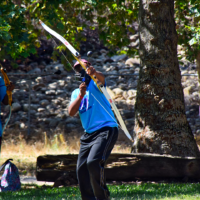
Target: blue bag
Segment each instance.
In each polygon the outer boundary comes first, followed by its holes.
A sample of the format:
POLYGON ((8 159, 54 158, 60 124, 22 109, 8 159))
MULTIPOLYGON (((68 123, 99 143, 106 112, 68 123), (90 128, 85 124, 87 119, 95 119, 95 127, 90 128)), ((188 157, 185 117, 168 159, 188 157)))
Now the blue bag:
POLYGON ((12 162, 9 162, 13 159, 8 159, 0 168, 0 172, 5 166, 5 169, 1 179, 0 192, 9 191, 15 191, 21 189, 21 184, 18 169, 12 162))

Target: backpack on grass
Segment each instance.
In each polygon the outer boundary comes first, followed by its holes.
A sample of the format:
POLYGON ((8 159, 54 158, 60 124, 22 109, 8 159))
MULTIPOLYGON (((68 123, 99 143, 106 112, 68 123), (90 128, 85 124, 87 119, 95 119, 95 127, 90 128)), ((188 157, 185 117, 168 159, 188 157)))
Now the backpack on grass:
POLYGON ((0 192, 9 191, 15 191, 20 189, 21 188, 21 184, 19 176, 18 168, 11 162, 9 162, 13 160, 11 159, 7 159, 4 164, 0 167, 0 171, 5 167, 4 173, 3 174, 1 178, 0 191, 0 192))

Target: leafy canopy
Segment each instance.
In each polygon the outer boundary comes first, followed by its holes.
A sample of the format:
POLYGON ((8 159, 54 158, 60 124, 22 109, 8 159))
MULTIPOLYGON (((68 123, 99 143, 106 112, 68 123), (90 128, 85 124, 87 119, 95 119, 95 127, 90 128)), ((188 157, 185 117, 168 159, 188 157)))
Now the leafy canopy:
POLYGON ((13 58, 14 59, 21 57, 26 57, 31 53, 36 53, 35 48, 35 38, 32 37, 29 33, 29 31, 27 27, 25 15, 26 9, 20 6, 14 4, 11 0, 6 0, 8 1, 1 1, 0 8, 0 50, 1 48, 0 54, 0 58, 1 60, 5 59, 9 56, 13 58))
MULTIPOLYGON (((133 56, 133 55, 137 54, 137 49, 131 48, 129 47, 130 41, 130 35, 136 34, 132 24, 137 20, 138 16, 139 0, 132 1, 126 0, 88 0, 84 1, 80 0, 10 0, 2 0, 0 6, 0 62, 4 59, 26 57, 37 52, 36 48, 40 46, 39 39, 43 37, 50 38, 50 35, 42 29, 38 22, 40 19, 54 30, 64 37, 78 50, 80 50, 80 42, 86 40, 84 29, 97 30, 100 40, 104 42, 102 43, 115 53, 126 53, 133 56)), ((177 0, 175 3, 175 18, 177 25, 178 39, 179 37, 178 43, 184 46, 187 58, 191 61, 193 61, 197 52, 200 48, 199 42, 200 30, 199 26, 200 16, 200 9, 198 0, 177 0)), ((56 41, 59 45, 57 48, 58 51, 54 51, 53 58, 57 57, 59 51, 67 49, 63 45, 56 41)), ((68 58, 72 58, 70 53, 66 51, 68 58)), ((60 59, 64 61, 63 57, 60 59)))
MULTIPOLYGON (((183 46, 185 50, 186 59, 190 61, 194 61, 196 57, 197 53, 200 49, 200 45, 199 41, 200 37, 200 12, 199 1, 197 0, 179 0, 175 1, 175 18, 177 25, 178 40, 178 44, 183 46)), ((180 59, 182 58, 181 56, 180 59)))

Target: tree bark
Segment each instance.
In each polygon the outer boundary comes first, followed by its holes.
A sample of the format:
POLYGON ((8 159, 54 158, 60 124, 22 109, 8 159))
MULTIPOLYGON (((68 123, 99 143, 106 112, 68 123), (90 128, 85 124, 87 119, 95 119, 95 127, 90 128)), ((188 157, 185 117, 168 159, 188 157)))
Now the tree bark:
POLYGON ((177 55, 177 35, 175 27, 174 14, 174 0, 140 0, 139 15, 139 31, 140 45, 139 50, 141 65, 139 76, 135 109, 135 125, 134 130, 135 134, 134 139, 135 141, 133 145, 132 152, 143 153, 141 152, 150 153, 167 154, 179 156, 199 156, 199 151, 190 127, 185 114, 185 110, 183 90, 181 83, 181 77, 177 55))
MULTIPOLYGON (((197 66, 198 78, 198 87, 199 97, 200 95, 200 50, 197 51, 196 62, 197 66)), ((199 113, 200 111, 200 101, 199 103, 199 113)))
MULTIPOLYGON (((187 180, 188 178, 197 180, 200 179, 200 158, 190 157, 178 157, 154 154, 119 154, 115 153, 110 155, 106 163, 105 168, 106 177, 107 181, 131 181, 139 179, 142 180, 157 180, 170 179, 187 180)), ((70 185, 77 184, 76 169, 76 164, 78 156, 77 154, 69 155, 46 155, 37 157, 36 177, 38 181, 46 181, 55 182, 54 186, 66 185, 70 185)))

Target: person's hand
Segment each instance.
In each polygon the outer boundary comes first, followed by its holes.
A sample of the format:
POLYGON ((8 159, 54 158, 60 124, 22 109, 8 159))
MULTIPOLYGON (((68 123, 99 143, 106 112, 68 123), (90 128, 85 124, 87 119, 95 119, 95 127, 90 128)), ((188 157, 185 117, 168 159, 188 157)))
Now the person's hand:
POLYGON ((80 94, 83 98, 86 93, 86 87, 87 87, 84 81, 83 83, 81 83, 79 87, 80 91, 80 94))
POLYGON ((95 75, 96 74, 96 70, 95 69, 93 66, 89 66, 86 70, 86 73, 91 76, 91 75, 95 75))
POLYGON ((13 91, 15 87, 13 83, 11 82, 10 81, 10 85, 7 86, 7 90, 12 92, 13 91))

